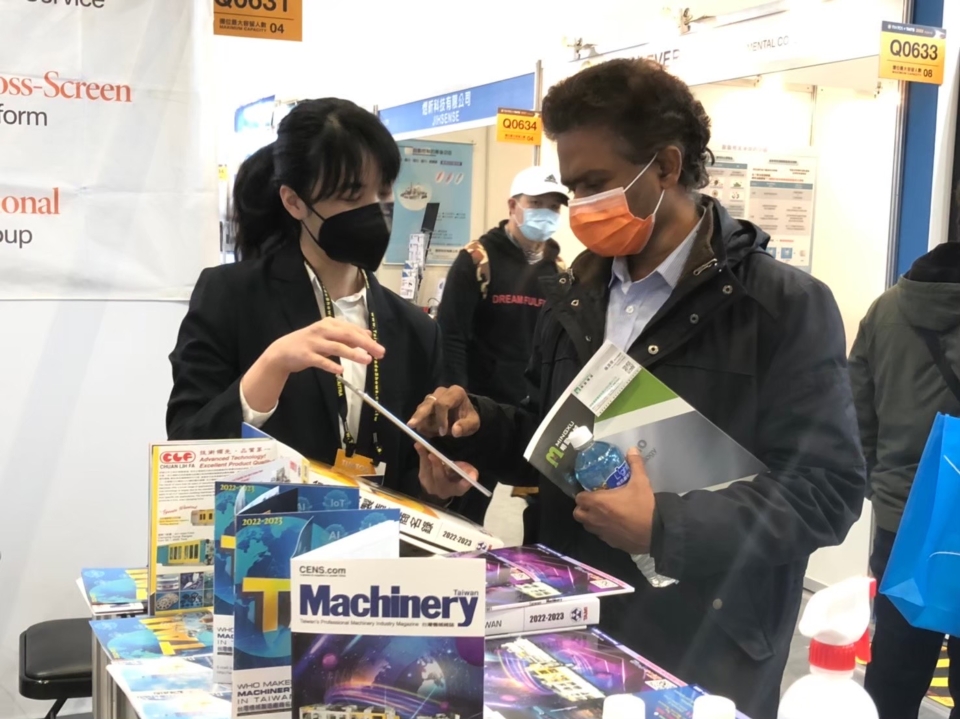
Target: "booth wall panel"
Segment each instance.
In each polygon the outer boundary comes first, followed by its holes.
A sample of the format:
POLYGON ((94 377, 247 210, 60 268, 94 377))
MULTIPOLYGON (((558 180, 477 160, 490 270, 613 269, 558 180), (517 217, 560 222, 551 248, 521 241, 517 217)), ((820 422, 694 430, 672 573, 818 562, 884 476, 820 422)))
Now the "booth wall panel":
MULTIPOLYGON (((931 243, 931 213, 935 188, 933 184, 936 167, 935 149, 937 142, 938 97, 941 91, 937 86, 911 82, 908 87, 902 183, 902 197, 898 243, 894 277, 888 278, 891 284, 909 269, 915 259, 927 252, 931 243)), ((941 28, 944 22, 944 0, 915 0, 913 23, 941 28)), ((934 218, 934 224, 941 227, 942 207, 937 207, 940 218, 934 218)), ((957 56, 950 51, 948 41, 948 60, 957 56)), ((950 81, 952 73, 948 73, 945 78, 950 81)))
POLYGON ((0 335, 6 361, 0 376, 0 488, 6 509, 0 535, 0 717, 42 716, 50 706, 20 698, 17 687, 18 636, 30 624, 53 618, 87 615, 87 609, 74 583, 83 566, 143 566, 147 560, 148 443, 165 439, 165 408, 171 385, 168 357, 186 306, 180 303, 94 302, 0 302, 0 335))
MULTIPOLYGON (((890 141, 896 127, 896 105, 883 95, 879 98, 854 91, 820 88, 818 94, 814 118, 814 139, 819 158, 814 229, 813 274, 829 285, 837 300, 843 318, 848 348, 852 345, 861 320, 872 303, 885 289, 888 246, 891 187, 894 147, 890 141)), ((865 502, 861 517, 841 546, 822 550, 811 557, 807 575, 813 586, 829 585, 852 575, 866 573, 871 538, 872 512, 869 502, 865 502)))
POLYGON ((739 87, 714 84, 692 87, 693 94, 703 105, 711 119, 711 147, 718 148, 724 144, 767 147, 771 149, 805 148, 809 146, 813 109, 812 95, 807 92, 788 90, 777 82, 778 76, 764 77, 757 87, 739 87))
POLYGON ((931 218, 928 245, 930 249, 945 240, 960 241, 960 205, 960 196, 956 193, 960 185, 960 125, 957 121, 960 101, 960 45, 956 41, 956 33, 960 32, 960 3, 946 3, 943 8, 942 23, 948 34, 944 80, 938 94, 931 218))
POLYGON ((854 91, 819 88, 816 106, 814 136, 818 165, 814 227, 813 274, 830 286, 841 310, 847 337, 848 348, 852 346, 860 321, 873 301, 884 291, 888 245, 892 171, 894 147, 890 141, 896 127, 896 105, 883 95, 879 98, 854 91))

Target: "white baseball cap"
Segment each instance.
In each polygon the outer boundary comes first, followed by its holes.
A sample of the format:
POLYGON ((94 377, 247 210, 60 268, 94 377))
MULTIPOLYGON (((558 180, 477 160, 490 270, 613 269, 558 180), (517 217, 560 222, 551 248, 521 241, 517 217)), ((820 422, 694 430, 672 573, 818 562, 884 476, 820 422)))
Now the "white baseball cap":
POLYGON ((560 183, 556 172, 543 167, 535 166, 526 169, 517 174, 511 186, 510 196, 515 197, 519 195, 525 195, 534 197, 552 194, 562 195, 564 205, 568 203, 568 195, 565 188, 560 183))

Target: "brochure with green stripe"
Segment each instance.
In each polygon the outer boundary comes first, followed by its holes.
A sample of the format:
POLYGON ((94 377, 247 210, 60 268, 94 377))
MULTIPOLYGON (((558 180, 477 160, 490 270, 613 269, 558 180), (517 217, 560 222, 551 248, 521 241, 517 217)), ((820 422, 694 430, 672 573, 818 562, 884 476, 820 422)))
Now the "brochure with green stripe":
POLYGON ((581 490, 574 478, 575 451, 569 444, 569 435, 576 426, 590 426, 595 438, 617 446, 625 453, 632 446, 639 448, 644 457, 646 469, 655 491, 682 493, 703 489, 720 489, 734 481, 751 479, 767 469, 760 461, 612 343, 603 345, 575 379, 541 424, 525 452, 524 458, 571 497, 581 490))

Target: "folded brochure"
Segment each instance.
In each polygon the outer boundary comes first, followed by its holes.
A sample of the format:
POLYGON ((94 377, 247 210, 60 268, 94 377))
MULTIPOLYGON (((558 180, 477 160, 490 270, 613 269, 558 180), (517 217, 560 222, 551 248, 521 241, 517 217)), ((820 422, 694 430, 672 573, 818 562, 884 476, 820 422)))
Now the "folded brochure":
POLYGON ((720 489, 737 480, 751 479, 767 469, 760 461, 614 344, 606 342, 577 376, 543 421, 526 449, 524 456, 539 471, 571 497, 581 490, 573 475, 577 452, 570 446, 569 435, 578 426, 590 427, 594 438, 616 446, 625 453, 631 447, 639 448, 644 458, 646 470, 655 491, 680 493, 703 489, 720 489))
POLYGON ((213 621, 211 613, 185 613, 185 614, 154 617, 138 617, 104 620, 94 620, 89 623, 100 644, 112 660, 128 660, 158 657, 186 657, 212 653, 213 641, 213 621))

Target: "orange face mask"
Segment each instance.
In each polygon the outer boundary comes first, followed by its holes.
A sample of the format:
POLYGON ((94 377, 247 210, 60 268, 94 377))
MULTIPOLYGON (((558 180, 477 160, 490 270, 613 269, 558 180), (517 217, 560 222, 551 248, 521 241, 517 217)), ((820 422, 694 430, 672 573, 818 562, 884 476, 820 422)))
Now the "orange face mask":
POLYGON ((655 223, 655 217, 664 196, 663 190, 653 214, 645 218, 637 218, 629 209, 626 193, 653 163, 654 157, 628 186, 583 198, 571 200, 569 204, 570 227, 574 234, 588 249, 601 256, 608 257, 628 256, 639 253, 651 239, 655 223))

